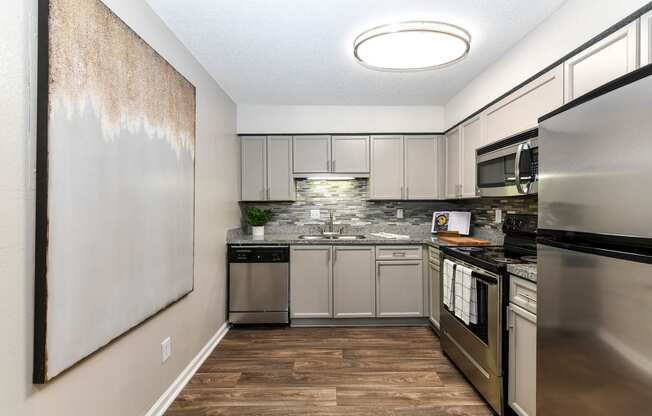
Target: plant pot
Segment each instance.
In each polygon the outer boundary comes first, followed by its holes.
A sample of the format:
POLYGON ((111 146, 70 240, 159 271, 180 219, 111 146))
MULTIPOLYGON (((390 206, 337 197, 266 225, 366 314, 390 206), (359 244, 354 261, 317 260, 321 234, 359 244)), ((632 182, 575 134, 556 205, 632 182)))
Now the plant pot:
POLYGON ((251 227, 252 231, 252 235, 255 237, 264 237, 264 226, 253 226, 251 227))

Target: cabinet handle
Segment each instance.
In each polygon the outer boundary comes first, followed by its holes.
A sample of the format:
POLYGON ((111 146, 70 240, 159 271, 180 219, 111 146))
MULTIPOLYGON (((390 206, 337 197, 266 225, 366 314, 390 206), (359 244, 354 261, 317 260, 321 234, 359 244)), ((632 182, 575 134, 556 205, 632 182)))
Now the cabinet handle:
POLYGON ((329 160, 327 160, 327 172, 330 172, 331 170, 331 161, 329 160))
POLYGON ((400 188, 401 195, 401 199, 405 198, 404 197, 403 194, 404 196, 404 188, 402 185, 400 188))
POLYGON ((265 198, 265 191, 266 190, 262 189, 260 191, 260 196, 261 200, 264 200, 265 198))
POLYGON ((332 160, 332 171, 335 172, 336 170, 336 160, 332 160))
POLYGON ((405 257, 406 255, 406 253, 404 252, 393 252, 393 256, 398 257, 405 257))
POLYGON ((333 262, 334 264, 337 260, 337 249, 334 248, 333 251, 333 262))
POLYGON ((409 187, 406 187, 406 199, 409 199, 409 187))
POLYGON ((537 302, 536 299, 533 298, 525 294, 520 294, 518 295, 526 299, 526 301, 535 303, 537 302))
POLYGON ((329 248, 327 252, 325 253, 327 253, 326 258, 326 264, 330 263, 331 261, 331 249, 329 248))
POLYGON ((270 188, 267 188, 267 200, 271 199, 270 198, 270 188))

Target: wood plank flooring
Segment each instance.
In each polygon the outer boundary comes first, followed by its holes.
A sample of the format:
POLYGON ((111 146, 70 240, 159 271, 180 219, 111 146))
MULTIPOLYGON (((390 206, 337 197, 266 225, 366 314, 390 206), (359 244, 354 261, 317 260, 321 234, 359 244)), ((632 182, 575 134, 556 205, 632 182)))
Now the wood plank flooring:
POLYGON ((431 415, 482 416, 493 414, 477 393, 442 353, 438 339, 429 328, 415 327, 395 327, 391 328, 276 328, 232 329, 191 380, 167 412, 167 416, 288 416, 303 415, 326 416, 422 416, 431 415))

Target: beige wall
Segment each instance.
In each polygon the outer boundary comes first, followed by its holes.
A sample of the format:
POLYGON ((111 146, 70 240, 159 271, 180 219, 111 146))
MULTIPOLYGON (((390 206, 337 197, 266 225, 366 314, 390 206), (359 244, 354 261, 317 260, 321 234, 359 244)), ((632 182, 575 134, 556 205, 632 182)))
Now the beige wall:
POLYGON ((31 383, 34 279, 33 273, 34 196, 33 179, 35 127, 36 0, 3 2, 3 12, 0 17, 0 91, 3 107, 0 115, 0 254, 0 415, 74 415, 143 415, 225 321, 225 230, 239 224, 238 197, 238 146, 236 138, 236 106, 142 0, 104 0, 120 17, 167 59, 197 87, 196 254, 195 291, 183 300, 72 369, 48 385, 35 387, 31 383), (160 342, 168 336, 172 338, 172 358, 163 366, 160 362, 160 342))

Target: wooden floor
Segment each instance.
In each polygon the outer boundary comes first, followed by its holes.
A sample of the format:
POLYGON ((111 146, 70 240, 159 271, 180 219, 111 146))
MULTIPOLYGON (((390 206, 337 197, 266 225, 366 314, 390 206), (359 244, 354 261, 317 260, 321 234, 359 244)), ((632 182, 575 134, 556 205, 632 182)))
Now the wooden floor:
POLYGON ((397 328, 306 328, 232 329, 218 346, 168 410, 167 416, 210 415, 259 415, 270 416, 303 415, 327 416, 335 415, 358 416, 492 415, 491 411, 476 392, 442 353, 438 339, 429 328, 401 327, 397 328))

